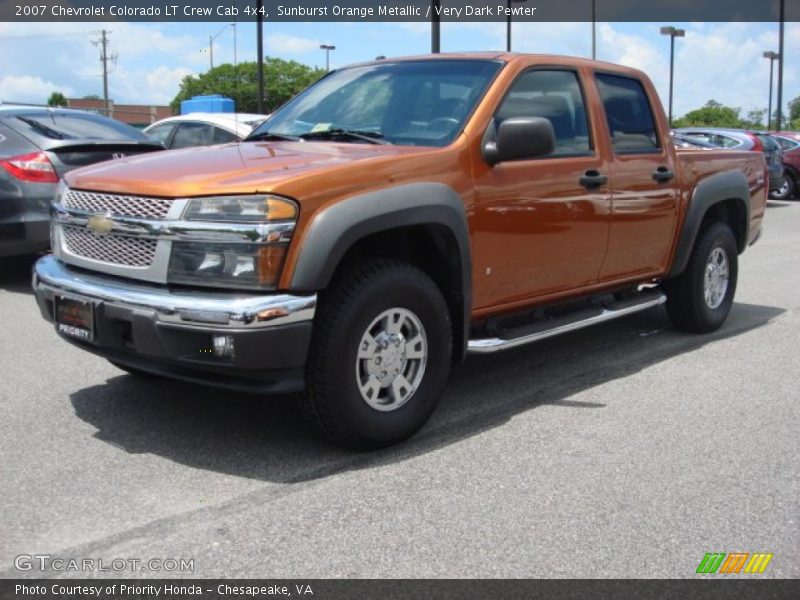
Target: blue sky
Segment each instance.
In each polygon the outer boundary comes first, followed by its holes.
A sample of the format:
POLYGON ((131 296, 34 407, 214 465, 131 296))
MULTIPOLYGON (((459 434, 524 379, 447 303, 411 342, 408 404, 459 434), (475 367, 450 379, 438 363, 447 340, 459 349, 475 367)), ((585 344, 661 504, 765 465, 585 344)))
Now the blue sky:
MULTIPOLYGON (((208 69, 208 37, 218 32, 224 23, 155 23, 0 23, 0 100, 42 103, 53 89, 71 96, 103 93, 98 49, 90 43, 102 27, 111 30, 111 50, 119 55, 110 79, 110 95, 118 103, 167 103, 176 94, 182 76, 208 69)), ((677 116, 712 99, 748 110, 767 107, 769 64, 761 55, 764 50, 778 50, 777 24, 767 23, 675 23, 687 30, 687 38, 677 40, 675 112, 677 116)), ((332 67, 374 58, 378 54, 393 56, 427 53, 430 48, 430 25, 422 23, 266 23, 265 28, 265 54, 323 67, 325 54, 318 47, 322 42, 338 46, 331 56, 332 67)), ((665 101, 668 91, 669 39, 659 34, 660 23, 602 23, 598 25, 598 58, 643 69, 652 77, 665 101)), ((514 26, 514 49, 519 51, 589 56, 591 52, 591 25, 587 23, 519 23, 514 26)), ((442 25, 442 51, 503 49, 505 44, 505 23, 446 23, 442 25)), ((800 24, 787 24, 786 102, 800 94, 800 24)), ((255 60, 255 25, 251 23, 237 24, 238 60, 255 60)), ((214 49, 215 64, 234 61, 233 31, 230 27, 217 38, 214 49)))

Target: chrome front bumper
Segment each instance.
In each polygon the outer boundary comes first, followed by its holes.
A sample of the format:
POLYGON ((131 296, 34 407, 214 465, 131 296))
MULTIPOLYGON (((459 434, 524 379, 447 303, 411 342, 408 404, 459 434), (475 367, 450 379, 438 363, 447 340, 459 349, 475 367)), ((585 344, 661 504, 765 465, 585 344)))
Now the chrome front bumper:
POLYGON ((316 306, 316 295, 298 296, 286 294, 261 295, 215 292, 207 290, 197 291, 171 290, 166 287, 139 283, 108 276, 99 276, 69 267, 52 256, 46 256, 35 263, 33 275, 33 288, 37 295, 52 298, 55 294, 122 307, 154 311, 161 322, 208 326, 252 329, 277 326, 313 320, 316 306))

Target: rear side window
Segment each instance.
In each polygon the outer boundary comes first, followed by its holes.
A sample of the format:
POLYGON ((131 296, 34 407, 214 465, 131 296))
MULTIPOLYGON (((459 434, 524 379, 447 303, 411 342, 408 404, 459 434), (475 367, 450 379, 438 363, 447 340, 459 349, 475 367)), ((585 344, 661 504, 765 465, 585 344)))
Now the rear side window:
POLYGON ((147 131, 146 135, 164 144, 166 144, 175 126, 175 123, 166 123, 152 128, 147 131))
POLYGON ((612 139, 613 150, 619 154, 653 153, 659 150, 660 144, 654 117, 647 95, 640 81, 627 77, 605 74, 596 74, 598 87, 604 106, 612 139))
POLYGON ((788 151, 793 150, 800 147, 800 143, 787 138, 779 137, 776 139, 779 144, 784 151, 788 151))
POLYGON ((176 132, 173 138, 171 148, 175 149, 208 145, 212 144, 213 128, 210 124, 200 123, 181 123, 178 127, 176 132))
POLYGON ((522 74, 514 83, 495 115, 495 123, 498 127, 505 119, 519 117, 545 117, 553 124, 556 140, 555 150, 550 156, 585 155, 590 154, 592 149, 584 100, 577 74, 571 71, 549 70, 535 70, 522 74))
POLYGON ((235 134, 228 131, 224 129, 217 127, 213 127, 213 144, 223 144, 235 141, 239 139, 235 134))

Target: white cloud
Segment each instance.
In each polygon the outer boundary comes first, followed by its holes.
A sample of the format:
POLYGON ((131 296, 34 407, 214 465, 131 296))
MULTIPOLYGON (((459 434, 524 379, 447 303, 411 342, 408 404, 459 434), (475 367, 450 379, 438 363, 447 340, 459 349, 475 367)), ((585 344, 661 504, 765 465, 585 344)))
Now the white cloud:
POLYGON ((319 47, 322 42, 318 40, 279 33, 275 33, 268 35, 265 39, 265 45, 268 50, 276 53, 289 54, 303 54, 319 50, 319 47))
POLYGON ((47 81, 39 77, 27 76, 15 76, 11 75, 0 78, 0 100, 19 102, 26 102, 36 104, 44 104, 51 93, 55 91, 59 91, 68 96, 72 94, 71 88, 61 86, 51 81, 47 81))

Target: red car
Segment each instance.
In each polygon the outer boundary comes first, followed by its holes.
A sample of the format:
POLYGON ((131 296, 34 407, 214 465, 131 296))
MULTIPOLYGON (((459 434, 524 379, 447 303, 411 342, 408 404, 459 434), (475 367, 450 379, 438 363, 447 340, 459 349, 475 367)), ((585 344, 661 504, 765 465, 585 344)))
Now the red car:
POLYGON ((783 157, 783 163, 785 171, 785 184, 771 195, 775 199, 786 200, 798 197, 800 182, 800 132, 779 132, 772 135, 781 146, 784 152, 783 157))

